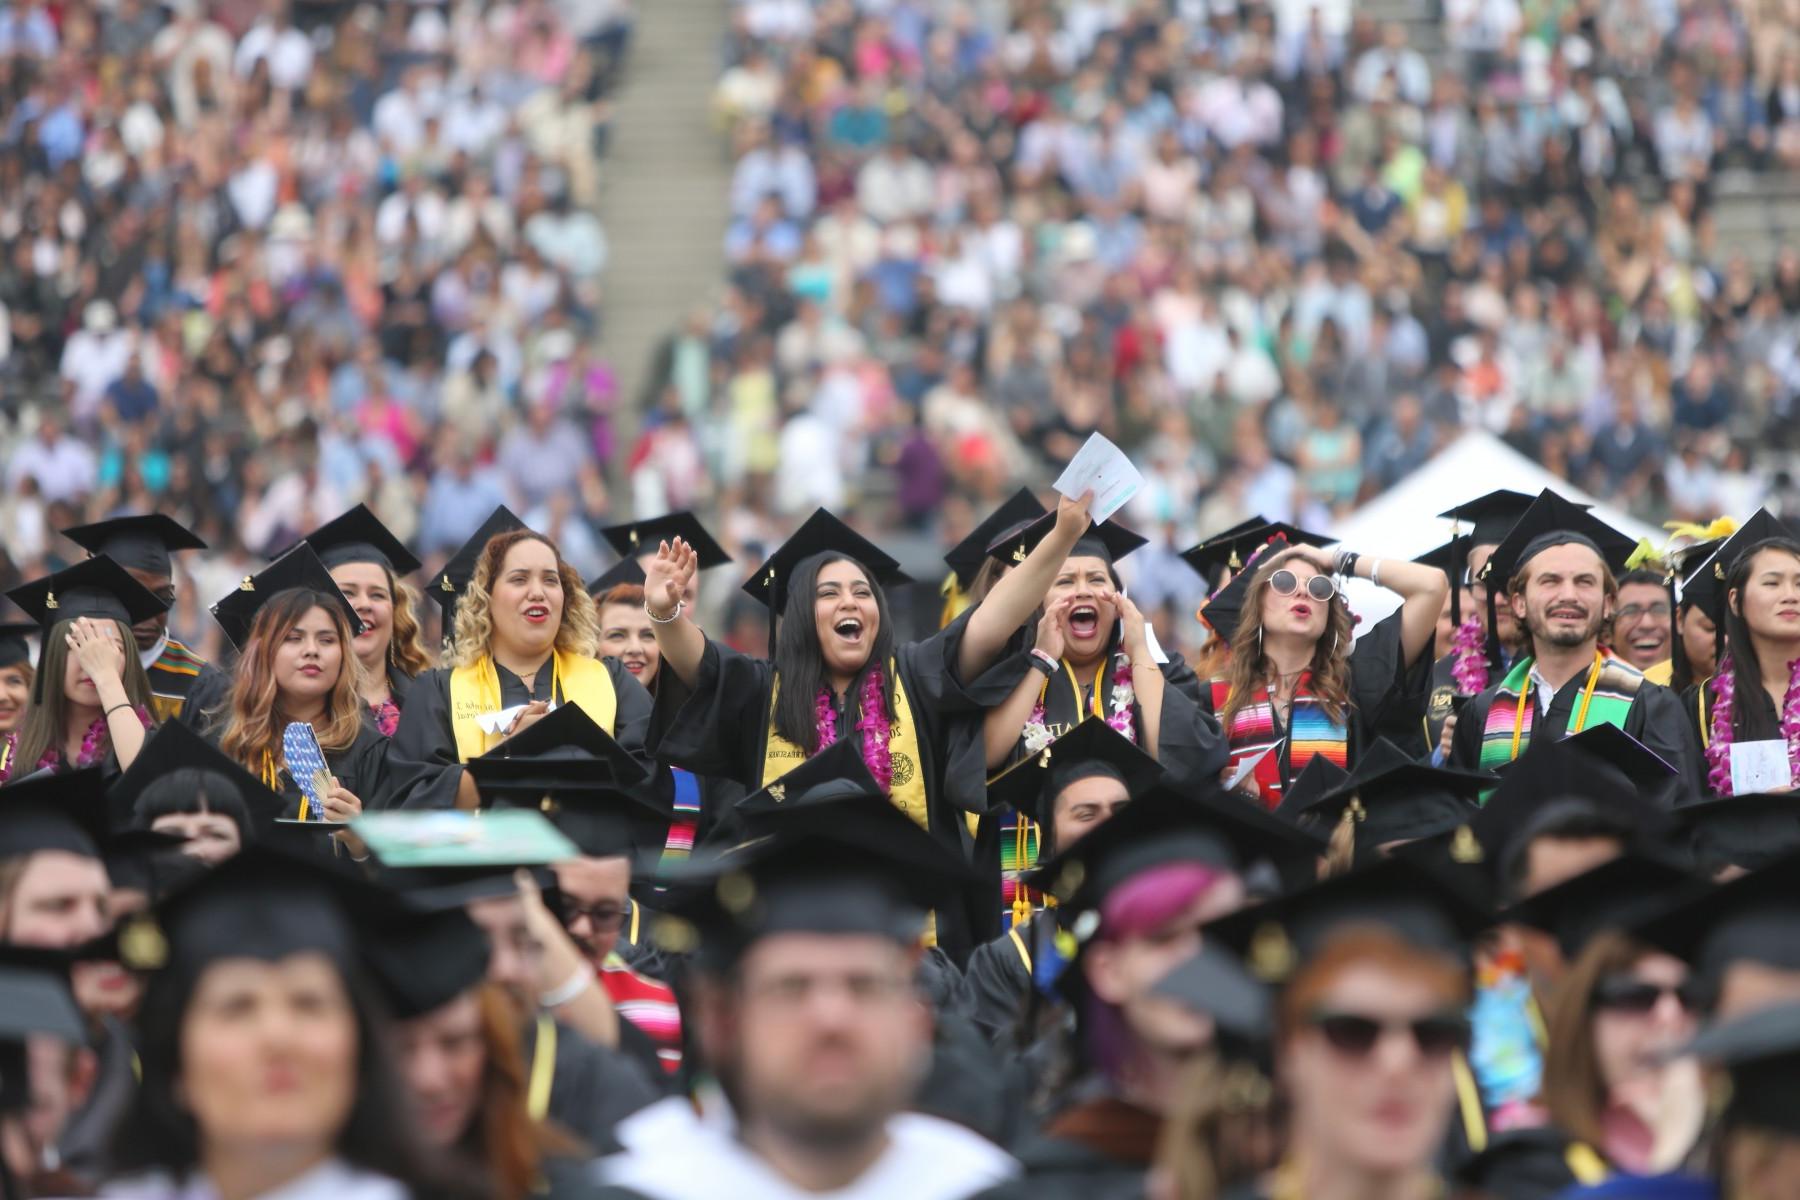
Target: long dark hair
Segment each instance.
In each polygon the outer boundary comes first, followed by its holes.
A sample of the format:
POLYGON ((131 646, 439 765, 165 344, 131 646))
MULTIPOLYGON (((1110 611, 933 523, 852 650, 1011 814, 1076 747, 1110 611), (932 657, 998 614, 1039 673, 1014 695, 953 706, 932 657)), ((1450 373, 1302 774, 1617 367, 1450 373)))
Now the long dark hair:
POLYGON ((248 844, 254 838, 251 816, 244 800, 230 779, 216 771, 203 768, 181 768, 159 778, 146 787, 137 800, 134 815, 138 824, 148 827, 160 816, 209 812, 229 818, 236 825, 242 844, 248 844))
POLYGON ((868 659, 848 688, 851 713, 858 713, 858 698, 870 670, 883 669, 883 712, 891 722, 896 718, 893 671, 886 669, 894 650, 893 626, 883 590, 869 569, 850 555, 828 551, 803 560, 795 569, 787 587, 787 597, 777 633, 773 656, 780 678, 773 714, 774 731, 812 756, 819 749, 815 698, 829 683, 814 614, 818 575, 825 566, 839 561, 854 565, 869 583, 877 608, 880 623, 868 659))
MULTIPOLYGON (((335 1139, 334 1152, 351 1165, 395 1180, 416 1195, 474 1200, 486 1191, 436 1165, 417 1133, 405 1088, 389 1054, 389 1034, 385 1008, 360 973, 337 963, 357 1028, 356 1092, 352 1107, 335 1139)), ((139 1018, 141 1082, 114 1137, 112 1167, 119 1176, 159 1170, 183 1180, 197 1169, 200 1159, 200 1131, 193 1116, 179 1099, 183 1023, 204 968, 187 971, 173 965, 150 976, 139 1018)))
POLYGON ((1766 551, 1778 551, 1800 559, 1800 541, 1779 537, 1756 542, 1739 555, 1727 573, 1724 583, 1725 602, 1721 628, 1724 652, 1716 666, 1721 673, 1725 667, 1724 656, 1729 655, 1735 701, 1732 707, 1733 741, 1774 739, 1780 737, 1779 714, 1768 711, 1764 704, 1748 702, 1763 694, 1760 667, 1747 622, 1742 613, 1742 592, 1749 579, 1755 557, 1766 551))
MULTIPOLYGON (((44 638, 34 686, 35 694, 19 727, 13 757, 13 777, 20 777, 33 769, 49 749, 61 749, 66 737, 64 682, 66 662, 71 653, 66 642, 70 621, 57 623, 44 638)), ((122 622, 113 621, 124 646, 122 680, 127 699, 134 707, 150 710, 152 696, 150 684, 137 652, 130 627, 122 622)))

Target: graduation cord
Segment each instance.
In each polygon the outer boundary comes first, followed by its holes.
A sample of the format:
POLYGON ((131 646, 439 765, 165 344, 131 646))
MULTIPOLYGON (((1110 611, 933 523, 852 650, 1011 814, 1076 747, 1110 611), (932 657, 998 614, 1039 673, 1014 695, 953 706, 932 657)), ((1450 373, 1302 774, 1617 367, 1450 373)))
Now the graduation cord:
POLYGON ((534 1122, 542 1122, 548 1114, 555 1072, 555 1060, 558 1032, 554 1017, 547 1013, 540 1013, 536 1021, 536 1038, 534 1043, 527 1096, 528 1114, 534 1122))
MULTIPOLYGON (((1605 655, 1596 649, 1594 662, 1586 679, 1579 707, 1569 730, 1570 734, 1580 733, 1584 728, 1590 705, 1605 662, 1605 655)), ((1510 759, 1516 760, 1519 755, 1526 708, 1532 694, 1533 686, 1528 679, 1520 689, 1512 733, 1510 759)))

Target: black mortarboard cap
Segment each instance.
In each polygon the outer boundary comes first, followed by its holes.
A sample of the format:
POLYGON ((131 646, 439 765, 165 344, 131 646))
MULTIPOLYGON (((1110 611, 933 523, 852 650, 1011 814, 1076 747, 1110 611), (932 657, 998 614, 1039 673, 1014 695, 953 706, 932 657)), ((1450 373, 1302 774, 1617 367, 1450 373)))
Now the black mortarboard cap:
POLYGON ((988 548, 1009 530, 1021 529, 1040 518, 1046 510, 1029 489, 1021 488, 984 519, 944 555, 944 561, 956 575, 959 586, 968 588, 988 555, 988 548))
POLYGON ((1438 568, 1459 585, 1467 582, 1461 578, 1469 544, 1467 535, 1461 535, 1416 557, 1412 561, 1419 564, 1438 568))
POLYGON ((12 588, 7 594, 46 633, 59 622, 84 617, 115 620, 132 625, 166 611, 167 605, 142 586, 111 558, 101 556, 90 558, 55 573, 12 588))
POLYGON ((1060 919, 1071 923, 1086 911, 1099 909, 1113 890, 1149 869, 1177 863, 1196 863, 1238 872, 1258 860, 1287 861, 1319 855, 1323 849, 1322 840, 1285 822, 1244 797, 1219 791, 1204 795, 1183 795, 1166 786, 1155 786, 1070 847, 1064 847, 1026 878, 1027 885, 1057 897, 1060 919))
POLYGON ((698 569, 702 571, 731 563, 732 559, 690 510, 602 528, 601 534, 616 553, 627 559, 634 559, 647 554, 654 554, 661 542, 681 538, 696 552, 698 569))
POLYGON ((1574 543, 1592 546, 1612 571, 1619 572, 1636 547, 1635 541, 1592 515, 1582 506, 1569 501, 1547 488, 1518 519, 1500 542, 1482 570, 1491 595, 1504 593, 1515 574, 1538 554, 1554 546, 1574 543))
POLYGON ((1687 961, 1701 981, 1716 985, 1726 968, 1735 962, 1749 961, 1785 970, 1800 970, 1800 855, 1799 851, 1692 898, 1665 914, 1644 922, 1636 931, 1639 937, 1687 961))
POLYGON ((1776 1132, 1790 1138, 1800 1134, 1800 1003, 1784 1003, 1706 1028, 1682 1053, 1728 1069, 1731 1080, 1730 1099, 1720 1122, 1727 1129, 1749 1127, 1776 1132))
POLYGON ((154 899, 170 893, 180 884, 190 881, 204 866, 181 850, 186 840, 176 835, 147 829, 114 830, 102 845, 102 857, 112 889, 140 890, 154 899))
POLYGON ((1279 535, 1287 545, 1308 545, 1321 547, 1333 544, 1338 539, 1309 531, 1285 522, 1268 522, 1259 517, 1231 528, 1181 552, 1178 556, 1198 574, 1210 581, 1222 567, 1236 573, 1249 563, 1254 552, 1279 535))
POLYGON ((1574 1144, 1568 1136, 1552 1126, 1508 1130, 1491 1135, 1486 1148, 1461 1162, 1451 1173, 1452 1182, 1464 1190, 1481 1196, 1518 1200, 1551 1200, 1581 1183, 1570 1164, 1569 1156, 1574 1144))
POLYGON ((1490 775, 1434 766, 1413 758, 1385 738, 1379 738, 1361 753, 1350 775, 1333 788, 1311 798, 1284 797, 1278 815, 1326 833, 1342 819, 1354 822, 1358 853, 1389 843, 1421 840, 1450 832, 1472 821, 1478 812, 1477 796, 1493 783, 1490 775))
POLYGON ((887 800, 862 757, 860 738, 846 738, 837 742, 798 764, 769 784, 739 800, 733 808, 747 818, 763 817, 804 805, 860 799, 886 804, 887 800))
POLYGON ((360 504, 309 533, 302 540, 311 546, 328 569, 351 563, 368 562, 382 565, 394 576, 407 576, 421 567, 421 562, 375 515, 366 505, 360 504))
POLYGON ((243 802, 259 836, 269 833, 275 819, 296 814, 287 811, 298 804, 275 792, 185 722, 169 721, 152 731, 136 758, 109 786, 107 793, 115 824, 142 823, 145 817, 139 812, 139 800, 155 782, 180 769, 199 769, 217 774, 231 786, 243 802))
POLYGON ((1315 755, 1310 759, 1285 790, 1280 804, 1275 811, 1278 816, 1289 819, 1311 808, 1322 796, 1338 787, 1350 778, 1350 773, 1323 755, 1315 755))
POLYGON ((55 952, 0 944, 0 1043, 17 1043, 32 1035, 49 1035, 73 1044, 85 1041, 85 1025, 71 993, 67 976, 67 962, 55 952))
POLYGON ((490 936, 459 907, 438 911, 407 911, 389 917, 368 933, 365 960, 369 972, 385 996, 392 1016, 403 1021, 433 1012, 486 980, 491 953, 490 936))
POLYGON ((207 543, 167 515, 153 513, 114 518, 63 530, 61 534, 95 555, 105 555, 123 567, 165 576, 172 574, 170 554, 174 552, 207 549, 207 543))
POLYGON ((1054 799, 1074 782, 1097 775, 1108 775, 1123 784, 1129 794, 1136 796, 1163 777, 1163 767, 1152 757, 1101 719, 1091 716, 1040 750, 1019 761, 988 782, 989 804, 1005 803, 1049 829, 1053 824, 1054 799))
POLYGON ((598 601, 617 586, 627 585, 643 586, 647 577, 641 564, 636 558, 623 558, 588 584, 588 593, 598 601))
POLYGON ((42 632, 38 624, 31 622, 0 623, 0 669, 31 662, 31 650, 27 639, 42 632))
POLYGON ((1190 1010, 1211 1017, 1219 1031, 1241 1043, 1261 1043, 1268 1039, 1272 1026, 1272 997, 1266 984, 1255 978, 1236 957, 1218 945, 1204 943, 1196 954, 1177 965, 1150 988, 1152 993, 1174 1000, 1190 1010))
POLYGON ((736 846, 698 853, 664 873, 666 916, 655 921, 651 934, 669 951, 692 950, 697 932, 701 952, 712 963, 725 966, 758 938, 775 933, 872 934, 911 944, 923 933, 925 913, 957 895, 973 878, 966 864, 890 803, 872 803, 864 796, 799 806, 765 818, 761 833, 736 846))
POLYGON ((498 780, 535 775, 547 770, 561 772, 573 782, 584 780, 595 785, 611 787, 636 787, 648 779, 644 766, 627 751, 577 703, 563 703, 528 728, 466 764, 498 780))
POLYGON ((1800 804, 1792 794, 1745 794, 1677 807, 1673 817, 1687 835, 1697 868, 1709 876, 1728 866, 1752 872, 1800 849, 1800 804))
POLYGON ((483 804, 495 808, 534 808, 542 813, 585 854, 595 857, 623 856, 663 845, 671 815, 654 804, 647 789, 648 776, 639 763, 576 705, 566 703, 513 739, 464 764, 476 782, 483 804))
POLYGON ((815 510, 792 536, 779 546, 742 587, 743 592, 769 607, 772 620, 782 612, 786 604, 788 581, 803 562, 816 555, 828 552, 843 554, 856 561, 875 577, 873 582, 885 589, 910 582, 897 561, 825 509, 815 510))
POLYGON ((1790 528, 1765 509, 1760 509, 1749 518, 1700 565, 1687 576, 1682 597, 1697 606, 1722 629, 1726 597, 1726 579, 1742 557, 1754 545, 1773 538, 1795 539, 1796 535, 1790 528))
MULTIPOLYGON (((1468 537, 1468 546, 1485 545, 1499 545, 1517 522, 1533 506, 1536 497, 1508 489, 1498 489, 1439 513, 1439 517, 1457 522, 1457 532, 1468 537)), ((1574 505, 1579 509, 1586 509, 1586 505, 1574 505)))
POLYGON ((97 859, 113 827, 99 767, 60 773, 40 772, 0 787, 0 860, 48 850, 59 850, 97 859))
POLYGON ((1467 961, 1471 941, 1492 923, 1488 914, 1437 875, 1404 857, 1391 857, 1212 922, 1203 931, 1240 955, 1256 976, 1271 984, 1283 982, 1327 945, 1334 934, 1346 928, 1367 925, 1379 927, 1418 947, 1467 961))
POLYGON ((241 650, 247 642, 257 614, 265 604, 283 592, 295 589, 311 590, 332 599, 344 615, 353 637, 363 630, 362 622, 313 548, 304 542, 295 546, 258 573, 244 578, 236 589, 211 606, 212 614, 233 644, 241 650))
MULTIPOLYGON (((1096 524, 1091 522, 1070 552, 1070 557, 1098 557, 1112 565, 1147 544, 1149 540, 1113 521, 1096 524)), ((1046 514, 1002 536, 988 547, 988 556, 1010 565, 1020 564, 1055 527, 1057 515, 1054 511, 1046 514)))
POLYGON ((1624 931, 1673 908, 1684 900, 1708 889, 1705 882, 1661 859, 1628 853, 1547 889, 1509 908, 1501 916, 1505 921, 1540 929, 1554 936, 1566 961, 1572 962, 1595 936, 1610 930, 1624 931))
POLYGON ((429 594, 441 607, 446 642, 453 624, 455 609, 461 594, 471 582, 477 561, 489 541, 502 534, 526 528, 525 524, 505 506, 497 506, 436 574, 429 585, 429 594))

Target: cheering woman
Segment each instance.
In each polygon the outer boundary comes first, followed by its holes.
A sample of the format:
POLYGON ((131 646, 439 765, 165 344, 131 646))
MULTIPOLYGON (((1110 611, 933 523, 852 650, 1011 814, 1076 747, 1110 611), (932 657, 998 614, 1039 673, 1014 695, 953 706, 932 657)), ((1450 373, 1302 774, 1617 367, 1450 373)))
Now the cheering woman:
POLYGON ((97 766, 110 777, 130 765, 140 750, 152 725, 150 684, 133 647, 131 625, 158 612, 162 603, 109 558, 95 557, 10 591, 8 596, 36 621, 43 634, 43 649, 30 706, 22 723, 0 743, 0 782, 45 770, 60 771, 97 766))
POLYGON ((361 666, 360 694, 377 729, 388 738, 396 732, 406 696, 415 678, 432 665, 415 608, 420 597, 404 578, 421 567, 420 561, 362 504, 307 535, 305 542, 313 548, 361 621, 363 629, 351 646, 361 666))
POLYGON ((359 690, 360 665, 350 648, 359 629, 357 618, 315 554, 302 543, 213 607, 214 614, 241 651, 225 711, 209 732, 224 754, 287 800, 284 816, 347 822, 367 808, 383 807, 386 741, 365 717, 359 690), (323 764, 290 761, 289 727, 298 722, 309 726, 323 757, 323 764), (302 810, 302 783, 322 764, 332 778, 318 796, 324 811, 302 810))
POLYGON ((479 798, 474 782, 460 766, 536 723, 557 704, 576 703, 630 753, 642 754, 651 711, 650 695, 615 659, 599 659, 595 607, 578 574, 547 537, 522 527, 490 535, 484 525, 467 588, 455 607, 453 663, 422 674, 410 693, 391 747, 396 805, 420 808, 475 807, 479 798))
POLYGON ((1239 786, 1273 809, 1287 786, 1313 758, 1322 756, 1347 770, 1378 729, 1391 722, 1417 728, 1422 718, 1436 624, 1449 587, 1442 570, 1400 560, 1367 558, 1350 551, 1290 545, 1277 536, 1254 563, 1217 594, 1203 611, 1231 647, 1225 675, 1212 680, 1201 700, 1217 715, 1228 744, 1231 768, 1254 758, 1256 767, 1239 786), (1399 594, 1403 604, 1359 639, 1354 639, 1352 618, 1336 579, 1362 577, 1399 594))
MULTIPOLYGON (((1017 677, 991 670, 1010 638, 1037 604, 1070 545, 1089 524, 1085 500, 1062 502, 1056 522, 1062 545, 1051 538, 997 584, 984 601, 923 642, 899 643, 882 587, 904 579, 895 561, 822 509, 817 511, 755 574, 746 589, 779 615, 772 660, 751 660, 708 638, 685 614, 680 598, 697 565, 693 550, 678 538, 646 563, 646 605, 663 659, 655 727, 657 757, 704 775, 718 775, 758 790, 842 737, 857 736, 871 773, 896 807, 961 854, 963 815, 985 808, 979 714, 1012 690, 1017 677)), ((956 959, 966 956, 975 939, 969 918, 938 912, 939 943, 956 959)))

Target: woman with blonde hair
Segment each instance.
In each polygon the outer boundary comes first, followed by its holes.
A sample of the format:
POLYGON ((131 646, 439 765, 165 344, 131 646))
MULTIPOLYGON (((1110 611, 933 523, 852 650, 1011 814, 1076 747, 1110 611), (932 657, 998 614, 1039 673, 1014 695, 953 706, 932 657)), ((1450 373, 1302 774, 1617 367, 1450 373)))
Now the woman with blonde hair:
POLYGON ((351 648, 361 624, 315 554, 303 544, 289 552, 214 607, 215 616, 241 651, 227 701, 206 732, 224 754, 285 799, 284 817, 345 822, 368 808, 384 807, 385 740, 365 717, 360 691, 362 669, 351 648), (302 777, 310 786, 321 763, 291 762, 288 729, 297 722, 310 726, 330 779, 318 793, 323 812, 302 805, 302 777))
POLYGON ((163 604, 109 558, 102 555, 14 589, 7 594, 42 630, 42 652, 25 715, 0 743, 0 783, 44 770, 59 772, 97 766, 110 777, 131 765, 153 727, 151 686, 135 649, 131 626, 161 610, 163 604))
POLYGON ((1347 771, 1381 728, 1418 728, 1423 720, 1436 624, 1449 590, 1443 571, 1404 560, 1367 557, 1342 548, 1330 552, 1310 545, 1292 546, 1279 534, 1203 610, 1210 625, 1231 646, 1224 673, 1202 688, 1202 702, 1217 716, 1228 745, 1231 771, 1250 759, 1257 764, 1240 786, 1272 810, 1306 764, 1319 756, 1347 771), (1339 579, 1364 578, 1401 596, 1400 608, 1358 639, 1339 579))
POLYGON ((557 705, 576 703, 629 753, 642 756, 653 702, 643 687, 614 659, 600 659, 596 609, 579 576, 550 539, 527 528, 502 507, 441 571, 432 589, 455 597, 451 663, 424 673, 415 683, 391 744, 395 805, 417 808, 476 807, 480 796, 461 766, 533 725, 557 705))
POLYGON ((355 637, 352 648, 362 667, 361 695, 373 723, 384 736, 391 737, 397 729, 406 698, 416 677, 433 666, 416 610, 420 595, 403 578, 421 567, 421 562, 362 504, 307 535, 304 540, 316 552, 362 622, 363 632, 355 637))

